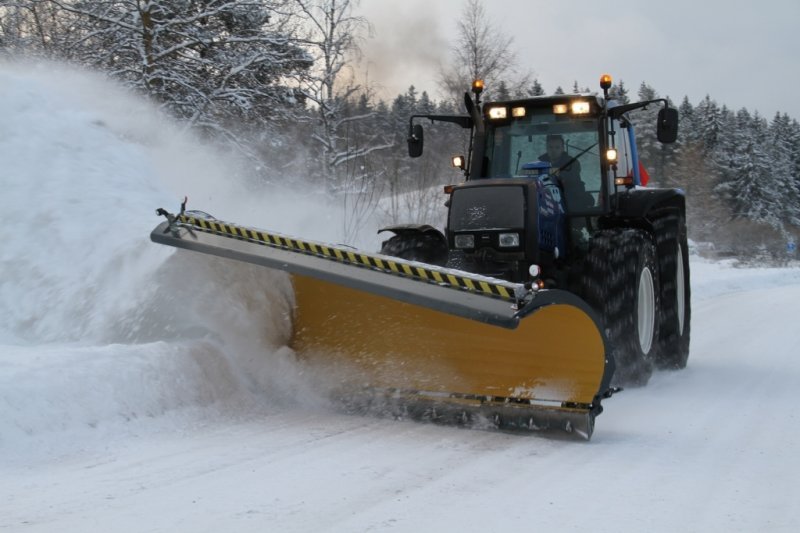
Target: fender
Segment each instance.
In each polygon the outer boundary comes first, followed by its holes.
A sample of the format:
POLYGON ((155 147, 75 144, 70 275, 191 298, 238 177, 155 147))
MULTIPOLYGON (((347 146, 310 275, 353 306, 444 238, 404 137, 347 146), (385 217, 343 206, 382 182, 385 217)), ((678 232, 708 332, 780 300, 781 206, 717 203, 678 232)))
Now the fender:
POLYGON ((394 225, 381 228, 376 232, 379 234, 388 231, 392 232, 397 235, 408 235, 412 234, 431 235, 439 235, 446 242, 444 235, 442 232, 430 225, 426 224, 400 224, 398 225, 394 225))
POLYGON ((617 197, 618 201, 618 216, 626 218, 649 218, 654 211, 659 211, 663 209, 677 209, 682 212, 685 211, 685 192, 680 189, 634 189, 618 193, 617 197))
POLYGON ((609 217, 604 217, 602 226, 607 227, 638 227, 652 231, 652 221, 670 212, 676 213, 685 218, 685 192, 681 189, 633 189, 617 193, 617 210, 609 217))

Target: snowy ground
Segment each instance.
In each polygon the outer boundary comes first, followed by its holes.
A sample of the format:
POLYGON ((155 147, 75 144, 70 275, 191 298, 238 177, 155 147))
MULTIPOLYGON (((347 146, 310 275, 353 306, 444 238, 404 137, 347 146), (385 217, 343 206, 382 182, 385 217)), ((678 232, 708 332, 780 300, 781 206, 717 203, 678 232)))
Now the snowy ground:
POLYGON ((170 250, 149 243, 155 207, 174 207, 182 193, 192 194, 195 206, 248 223, 322 240, 338 238, 305 198, 237 190, 236 167, 229 157, 198 145, 148 107, 93 76, 0 66, 0 192, 0 483, 0 531, 664 531, 799 531, 800 519, 793 494, 800 471, 800 427, 792 399, 800 382, 798 310, 800 269, 748 269, 692 258, 693 334, 689 367, 681 372, 657 373, 647 388, 626 391, 607 401, 592 441, 582 442, 551 435, 519 435, 336 414, 314 396, 288 347, 290 295, 283 275, 170 250))

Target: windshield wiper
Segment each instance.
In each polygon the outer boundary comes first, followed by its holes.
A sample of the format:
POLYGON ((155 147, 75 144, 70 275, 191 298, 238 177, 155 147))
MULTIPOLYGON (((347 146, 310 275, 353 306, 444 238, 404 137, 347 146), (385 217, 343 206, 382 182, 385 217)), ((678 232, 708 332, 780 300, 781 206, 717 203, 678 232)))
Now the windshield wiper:
POLYGON ((569 166, 586 153, 593 148, 599 144, 599 142, 596 142, 580 152, 576 155, 572 157, 569 161, 557 169, 556 169, 555 173, 559 173, 567 167, 569 166))

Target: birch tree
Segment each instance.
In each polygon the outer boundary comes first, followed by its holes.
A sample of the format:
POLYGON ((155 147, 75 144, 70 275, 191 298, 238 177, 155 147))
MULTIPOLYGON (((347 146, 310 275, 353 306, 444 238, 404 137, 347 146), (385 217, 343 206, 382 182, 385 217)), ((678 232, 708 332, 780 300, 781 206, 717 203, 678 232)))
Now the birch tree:
POLYGON ((372 130, 361 127, 373 118, 373 112, 368 105, 352 106, 352 101, 361 97, 369 97, 369 91, 355 82, 355 73, 351 66, 360 55, 359 45, 371 29, 366 19, 353 14, 354 0, 294 0, 306 22, 306 28, 302 42, 314 60, 314 67, 305 74, 302 85, 304 97, 313 105, 313 128, 312 139, 316 147, 317 161, 325 188, 330 192, 346 189, 364 190, 364 183, 369 177, 357 171, 362 165, 354 165, 354 161, 362 160, 374 152, 391 147, 392 143, 387 141, 385 132, 372 130), (358 139, 354 138, 356 131, 360 134, 358 139))
POLYGON ((439 83, 447 98, 460 103, 464 92, 468 90, 473 80, 480 79, 485 81, 487 89, 487 97, 492 97, 493 92, 498 90, 501 80, 505 82, 506 90, 511 93, 525 92, 530 85, 530 74, 519 74, 517 67, 517 55, 513 48, 513 38, 496 26, 488 16, 480 0, 467 0, 457 24, 458 36, 451 51, 452 61, 443 71, 439 83))

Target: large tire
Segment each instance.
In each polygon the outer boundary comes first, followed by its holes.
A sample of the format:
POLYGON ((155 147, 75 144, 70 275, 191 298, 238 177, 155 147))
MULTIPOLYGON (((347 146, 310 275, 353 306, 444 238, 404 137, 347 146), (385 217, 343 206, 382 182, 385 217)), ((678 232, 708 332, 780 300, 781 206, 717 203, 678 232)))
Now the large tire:
POLYGON ((601 315, 610 353, 614 360, 616 368, 612 386, 646 386, 653 371, 653 364, 659 337, 659 306, 660 296, 655 244, 647 232, 633 229, 612 229, 600 231, 593 236, 582 277, 583 294, 588 303, 601 315))
POLYGON ((654 221, 658 252, 659 274, 661 281, 661 297, 660 332, 655 364, 660 369, 681 369, 686 366, 689 355, 691 306, 690 296, 689 255, 685 222, 682 216, 674 213, 660 218, 654 221))
POLYGON ((439 232, 415 232, 398 233, 382 243, 381 254, 434 265, 443 266, 448 262, 448 248, 446 238, 439 232))

